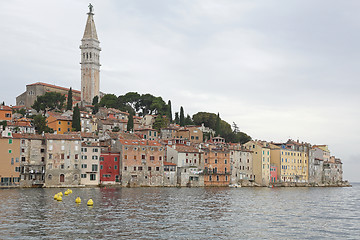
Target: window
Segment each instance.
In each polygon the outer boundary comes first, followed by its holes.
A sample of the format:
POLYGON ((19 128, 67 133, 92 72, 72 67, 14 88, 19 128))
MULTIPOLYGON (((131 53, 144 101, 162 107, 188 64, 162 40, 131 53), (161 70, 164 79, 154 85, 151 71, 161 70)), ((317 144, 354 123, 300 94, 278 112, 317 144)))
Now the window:
POLYGON ((75 159, 78 159, 78 154, 75 154, 75 159))
POLYGON ((104 161, 104 157, 100 157, 100 161, 104 161))
POLYGON ((163 160, 162 159, 162 156, 159 156, 159 161, 163 160))
POLYGON ((150 160, 154 160, 154 156, 150 156, 150 160))
POLYGON ((133 156, 134 160, 136 160, 136 155, 133 156))
POLYGON ((127 171, 127 167, 124 167, 124 171, 127 171))
POLYGON ((96 164, 92 164, 92 171, 97 172, 98 170, 98 165, 96 164))
POLYGON ((134 171, 136 171, 136 167, 137 166, 133 167, 134 171))
POLYGON ((93 152, 98 152, 98 149, 97 148, 93 148, 93 152))
POLYGON ((96 174, 90 174, 90 179, 91 181, 95 181, 96 179, 96 174))
POLYGON ((61 154, 61 159, 64 159, 64 154, 61 154))
POLYGON ((102 170, 103 169, 103 165, 100 165, 100 169, 102 170))
POLYGON ((16 158, 15 161, 16 162, 18 163, 19 162, 19 158, 16 158))
POLYGON ((74 164, 74 169, 78 169, 78 164, 74 164))
POLYGON ((144 170, 143 169, 142 166, 139 166, 138 169, 140 171, 144 170))
POLYGON ((124 155, 124 159, 126 160, 127 159, 127 155, 124 155))
POLYGON ((225 158, 224 163, 227 164, 227 160, 225 158))
POLYGON ((219 163, 218 162, 217 158, 216 160, 215 158, 215 164, 219 163))
POLYGON ((81 178, 86 178, 88 176, 85 174, 81 174, 81 178))
POLYGON ((87 168, 87 164, 81 164, 81 168, 87 168))
POLYGON ((142 155, 142 159, 145 160, 146 158, 146 156, 144 155, 142 155))
POLYGON ((50 180, 52 179, 52 175, 50 173, 48 176, 49 181, 50 180))
POLYGON ((148 167, 148 171, 151 171, 151 167, 148 167))
POLYGON ((97 160, 98 158, 98 156, 94 155, 92 156, 92 160, 97 160))
POLYGON ((64 169, 64 164, 61 164, 60 167, 62 169, 64 169))
POLYGON ((117 165, 114 165, 114 169, 116 170, 117 169, 117 165))
POLYGON ((10 139, 8 141, 9 144, 12 144, 12 141, 14 140, 10 139))
POLYGON ((215 177, 217 178, 217 181, 219 181, 219 176, 215 177))
POLYGON ((60 182, 64 182, 65 178, 64 174, 60 174, 60 182))
POLYGON ((8 153, 10 153, 11 155, 12 151, 11 148, 10 150, 9 148, 8 153))
POLYGON ((52 169, 52 163, 49 163, 48 165, 48 169, 52 169))
POLYGON ((160 171, 160 167, 156 167, 156 171, 160 171))

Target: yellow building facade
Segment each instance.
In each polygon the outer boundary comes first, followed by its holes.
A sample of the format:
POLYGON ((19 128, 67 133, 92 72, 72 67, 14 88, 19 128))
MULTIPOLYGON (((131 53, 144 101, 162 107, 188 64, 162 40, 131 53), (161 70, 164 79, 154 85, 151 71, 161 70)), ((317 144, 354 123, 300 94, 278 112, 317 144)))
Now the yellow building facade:
POLYGON ((4 186, 18 185, 20 178, 20 138, 14 138, 11 132, 3 132, 3 136, 0 136, 0 155, 1 153, 0 162, 0 175, 1 185, 4 186))
POLYGON ((249 142, 245 144, 246 148, 252 151, 253 167, 254 180, 257 184, 264 185, 264 186, 269 185, 270 181, 270 165, 271 153, 270 148, 268 143, 264 141, 249 141, 249 142))
POLYGON ((51 114, 47 119, 47 126, 51 128, 59 134, 63 134, 67 132, 70 132, 72 128, 72 120, 70 117, 57 115, 55 114, 51 114))
POLYGON ((280 182, 308 182, 308 165, 309 159, 307 146, 300 144, 288 143, 281 144, 270 144, 271 152, 271 164, 277 167, 277 176, 280 182))

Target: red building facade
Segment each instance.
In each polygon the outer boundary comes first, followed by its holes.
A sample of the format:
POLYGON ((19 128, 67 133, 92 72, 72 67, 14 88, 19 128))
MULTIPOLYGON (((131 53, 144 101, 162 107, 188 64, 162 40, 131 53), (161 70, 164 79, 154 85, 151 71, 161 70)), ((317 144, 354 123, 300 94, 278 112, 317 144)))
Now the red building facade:
POLYGON ((120 178, 120 152, 118 152, 102 150, 101 152, 100 159, 100 184, 119 184, 121 179, 120 178))

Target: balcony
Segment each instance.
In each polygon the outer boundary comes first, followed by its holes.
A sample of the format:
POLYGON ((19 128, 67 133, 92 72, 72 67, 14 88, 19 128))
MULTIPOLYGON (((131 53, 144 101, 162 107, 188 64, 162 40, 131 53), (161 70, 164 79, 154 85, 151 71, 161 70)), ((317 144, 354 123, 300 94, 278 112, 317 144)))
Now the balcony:
POLYGON ((221 171, 214 169, 203 169, 205 170, 201 173, 199 174, 208 175, 230 175, 232 174, 228 171, 221 171))

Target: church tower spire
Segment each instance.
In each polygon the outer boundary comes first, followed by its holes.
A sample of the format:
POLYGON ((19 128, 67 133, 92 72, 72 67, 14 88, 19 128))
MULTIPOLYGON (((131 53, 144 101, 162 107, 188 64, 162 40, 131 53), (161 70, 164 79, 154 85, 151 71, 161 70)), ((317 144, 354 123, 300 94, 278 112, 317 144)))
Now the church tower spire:
POLYGON ((99 46, 100 42, 99 42, 93 17, 93 7, 90 2, 89 6, 89 10, 87 20, 83 37, 81 41, 82 42, 80 46, 81 52, 81 98, 82 104, 91 104, 94 97, 100 95, 99 75, 100 71, 100 53, 101 49, 99 46))

